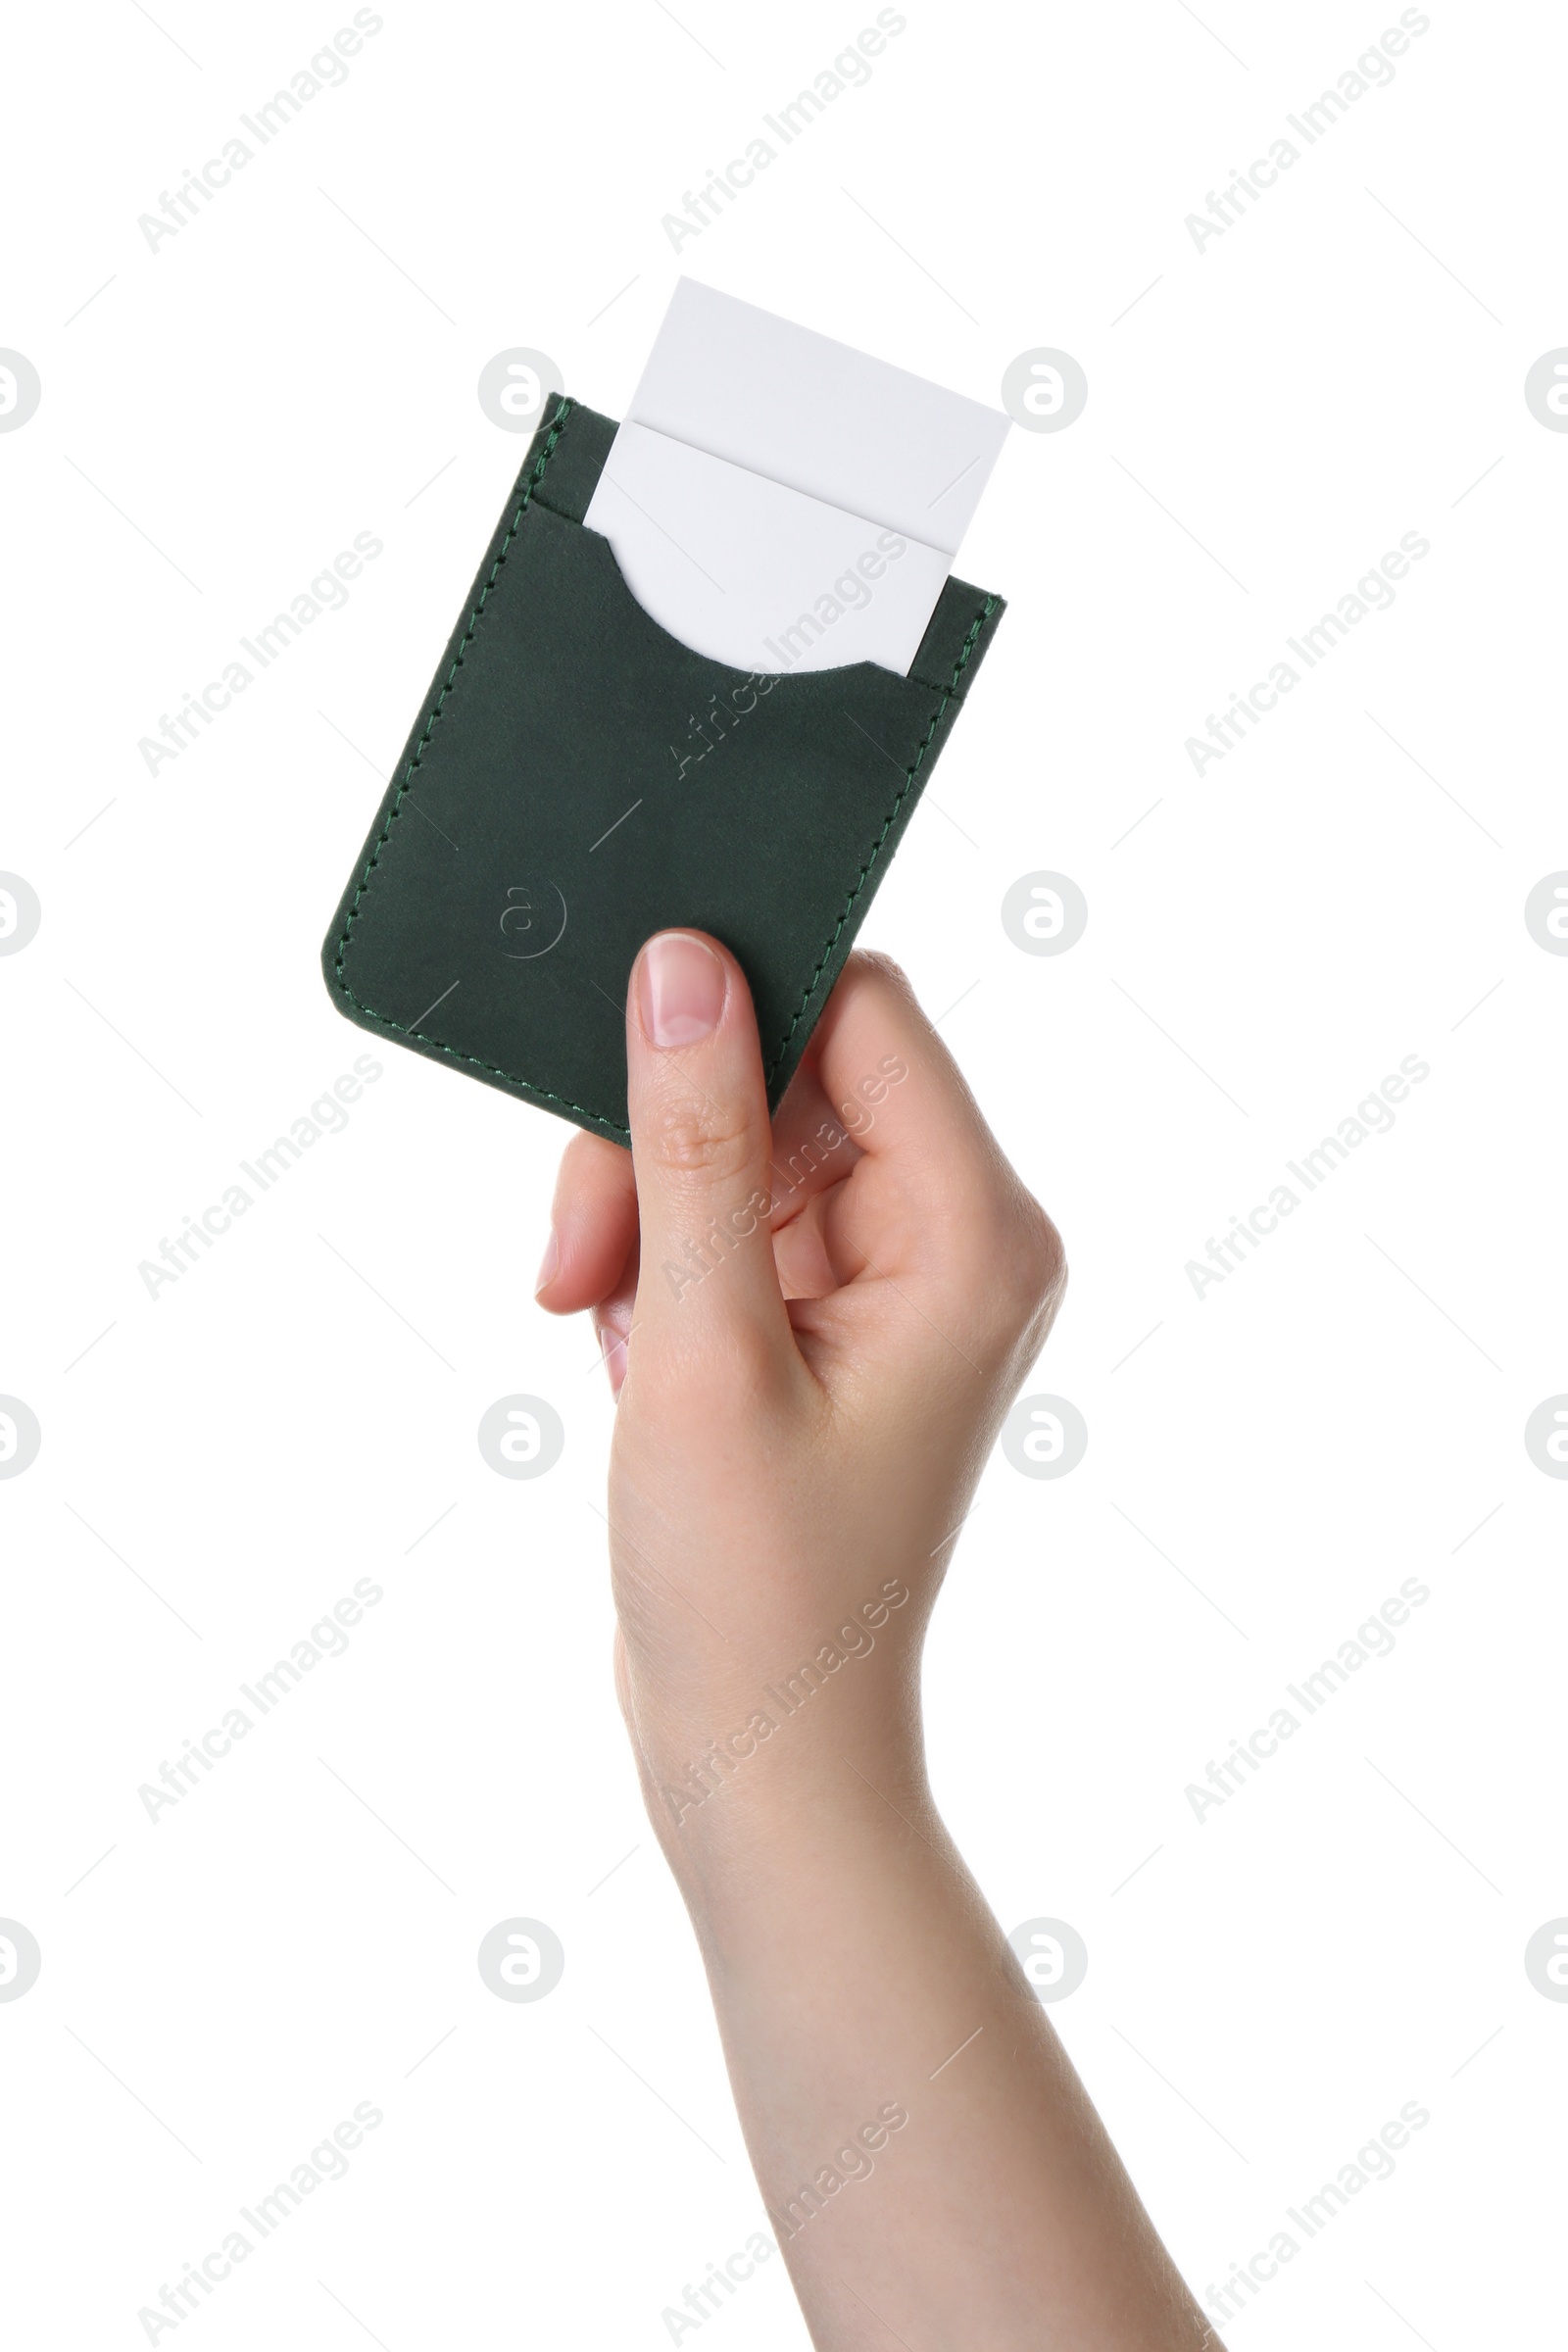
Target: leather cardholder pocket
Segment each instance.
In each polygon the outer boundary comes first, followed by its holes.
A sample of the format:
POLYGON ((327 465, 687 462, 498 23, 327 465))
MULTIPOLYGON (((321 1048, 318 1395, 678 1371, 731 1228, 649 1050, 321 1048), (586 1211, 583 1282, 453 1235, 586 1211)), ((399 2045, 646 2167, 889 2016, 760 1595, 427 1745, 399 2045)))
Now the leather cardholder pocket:
POLYGON ((643 941, 662 927, 703 928, 734 952, 754 992, 770 1103, 782 1096, 995 629, 1004 602, 949 577, 907 677, 868 662, 812 671, 748 674, 695 653, 667 633, 632 597, 608 540, 581 521, 615 432, 614 422, 563 396, 533 442, 339 906, 321 953, 327 989, 351 1021, 624 1144, 628 1143, 623 1009, 631 965, 643 941))

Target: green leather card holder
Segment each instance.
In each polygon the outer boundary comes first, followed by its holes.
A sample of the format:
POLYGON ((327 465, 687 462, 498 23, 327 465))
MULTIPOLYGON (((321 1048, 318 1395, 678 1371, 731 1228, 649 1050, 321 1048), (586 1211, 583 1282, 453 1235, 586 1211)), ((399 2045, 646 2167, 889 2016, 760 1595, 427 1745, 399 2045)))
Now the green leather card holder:
POLYGON ((344 1015, 363 1027, 626 1145, 628 1141, 623 1011, 631 964, 648 936, 669 926, 706 929, 734 952, 754 991, 770 1103, 781 1098, 991 640, 1004 601, 949 577, 907 677, 869 663, 778 674, 742 672, 692 651, 666 632, 631 595, 608 540, 581 521, 616 429, 613 421, 563 396, 534 439, 335 915, 321 954, 326 986, 344 1015))

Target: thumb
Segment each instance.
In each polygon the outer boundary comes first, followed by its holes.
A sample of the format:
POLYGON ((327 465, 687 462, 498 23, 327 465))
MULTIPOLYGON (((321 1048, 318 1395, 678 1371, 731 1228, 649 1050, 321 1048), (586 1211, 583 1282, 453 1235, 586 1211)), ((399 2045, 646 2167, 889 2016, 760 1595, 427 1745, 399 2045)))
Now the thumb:
POLYGON ((770 1240, 771 1129, 755 1016, 748 985, 734 957, 714 940, 698 932, 668 931, 647 942, 632 971, 627 1005, 628 1095, 642 1246, 635 1327, 679 1343, 682 1354, 745 1330, 766 1349, 794 1348, 770 1240))

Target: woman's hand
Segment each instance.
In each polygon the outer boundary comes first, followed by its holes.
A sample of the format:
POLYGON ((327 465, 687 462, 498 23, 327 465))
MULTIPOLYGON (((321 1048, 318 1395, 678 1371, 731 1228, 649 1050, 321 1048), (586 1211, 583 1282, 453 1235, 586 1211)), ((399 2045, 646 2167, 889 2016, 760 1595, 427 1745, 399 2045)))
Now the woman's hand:
POLYGON ((659 1828, 673 1855, 703 1794, 689 1768, 716 1742, 708 1774, 772 1790, 777 1774, 806 1772, 810 1741, 784 1738, 791 1676, 853 1680, 858 1737, 906 1771, 917 1756, 916 1675, 921 1634, 999 1423, 1047 1333, 1066 1279, 1058 1235, 1003 1157, 949 1054, 891 963, 861 955, 849 962, 776 1119, 770 1123, 752 1000, 733 956, 700 934, 664 933, 647 945, 634 970, 626 1018, 633 1152, 579 1135, 564 1159, 540 1301, 555 1312, 593 1308, 619 1401, 609 1492, 615 1591, 623 1637, 622 1695, 659 1828))
MULTIPOLYGON (((1216 2342, 1182 2286, 1019 1966, 947 1835, 926 1784, 918 1699, 919 1653, 934 1597, 1000 1423, 1050 1326, 1065 1281, 1057 1234, 1001 1154, 945 1049, 890 964, 857 956, 841 979, 774 1123, 747 984, 730 955, 700 935, 672 932, 648 943, 633 972, 627 1020, 632 1152, 579 1136, 563 1164, 540 1297, 553 1311, 593 1308, 619 1397, 609 1483, 618 1681, 647 1802, 699 1935, 752 2161, 815 2343, 842 2352, 904 2341, 920 2352, 1193 2352, 1216 2342)), ((666 2313, 672 2335, 701 2318, 666 2313)))

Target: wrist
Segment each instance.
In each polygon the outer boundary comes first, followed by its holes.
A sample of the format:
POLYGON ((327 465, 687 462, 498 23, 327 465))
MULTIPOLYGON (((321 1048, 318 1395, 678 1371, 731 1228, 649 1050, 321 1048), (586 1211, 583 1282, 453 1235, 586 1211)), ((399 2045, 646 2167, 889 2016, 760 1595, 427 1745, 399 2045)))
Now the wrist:
POLYGON ((929 1836, 927 1817, 935 1821, 927 1780, 917 1691, 897 1684, 889 1690, 861 1689, 853 1712, 832 1686, 804 1696, 783 1687, 765 1686, 743 1704, 717 1702, 699 1729, 691 1714, 672 1721, 664 1711, 640 1704, 633 1685, 629 1715, 649 1817, 689 1906, 716 1904, 727 1885, 749 1886, 759 1876, 817 1868, 849 1825, 871 1807, 885 1827, 907 1838, 906 1820, 929 1836))
POLYGON ((961 1865, 932 1800, 922 1753, 904 1739, 877 1746, 856 1726, 854 1739, 786 1752, 782 1742, 749 1760, 749 1776, 728 1778, 698 1805, 684 1805, 678 1826, 662 1788, 647 1789, 652 1818, 715 1988, 789 1983, 808 1965, 849 1970, 849 1952, 869 1920, 920 1917, 961 1865))

